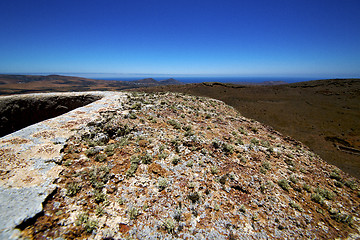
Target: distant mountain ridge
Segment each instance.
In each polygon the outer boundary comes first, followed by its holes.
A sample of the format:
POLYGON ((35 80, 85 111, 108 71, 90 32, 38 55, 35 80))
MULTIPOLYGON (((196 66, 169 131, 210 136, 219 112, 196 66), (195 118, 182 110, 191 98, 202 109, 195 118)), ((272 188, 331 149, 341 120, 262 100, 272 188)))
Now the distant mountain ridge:
POLYGON ((132 81, 99 80, 78 77, 57 75, 14 75, 0 74, 0 95, 42 92, 46 92, 83 91, 94 91, 98 90, 105 91, 116 91, 134 88, 145 87, 149 87, 171 85, 182 85, 183 83, 172 78, 164 80, 158 81, 152 78, 148 78, 132 81))

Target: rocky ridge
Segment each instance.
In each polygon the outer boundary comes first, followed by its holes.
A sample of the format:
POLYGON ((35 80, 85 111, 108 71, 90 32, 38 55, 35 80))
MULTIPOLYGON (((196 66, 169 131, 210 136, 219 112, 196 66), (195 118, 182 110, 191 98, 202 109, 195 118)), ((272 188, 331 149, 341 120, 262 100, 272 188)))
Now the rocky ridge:
MULTIPOLYGON (((216 100, 179 94, 163 93, 150 94, 140 93, 111 93, 88 106, 93 106, 100 101, 108 107, 96 107, 96 114, 76 126, 78 130, 72 133, 61 146, 61 158, 53 163, 57 171, 52 178, 53 192, 43 200, 43 209, 30 221, 17 224, 22 237, 42 238, 135 239, 229 239, 272 238, 286 239, 297 238, 345 238, 354 239, 359 238, 359 181, 319 158, 301 143, 253 120, 242 117, 237 111, 220 101, 216 100)), ((11 181, 4 179, 4 185, 11 181)), ((12 185, 6 188, 14 189, 12 185)))

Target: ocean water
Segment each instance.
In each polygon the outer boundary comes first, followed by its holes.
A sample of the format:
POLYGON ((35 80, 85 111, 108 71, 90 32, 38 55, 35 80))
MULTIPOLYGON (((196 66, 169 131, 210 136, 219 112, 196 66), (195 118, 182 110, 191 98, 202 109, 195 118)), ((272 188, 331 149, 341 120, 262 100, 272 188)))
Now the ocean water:
MULTIPOLYGON (((234 83, 258 83, 268 81, 282 81, 288 83, 300 82, 305 81, 314 80, 318 80, 318 78, 314 78, 306 77, 308 78, 300 77, 150 77, 158 81, 173 78, 184 83, 192 83, 211 82, 234 83)), ((104 78, 92 78, 94 79, 124 81, 131 81, 143 79, 148 77, 106 77, 104 78)))

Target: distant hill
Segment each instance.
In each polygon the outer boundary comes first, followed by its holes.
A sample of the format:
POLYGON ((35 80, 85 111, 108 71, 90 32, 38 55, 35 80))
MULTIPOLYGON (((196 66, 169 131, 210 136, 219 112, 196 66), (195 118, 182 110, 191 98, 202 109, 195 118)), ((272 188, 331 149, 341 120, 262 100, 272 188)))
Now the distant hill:
POLYGON ((184 84, 172 78, 166 80, 158 81, 154 79, 150 78, 143 79, 132 81, 97 80, 79 77, 56 75, 49 75, 45 76, 41 75, 14 75, 0 74, 0 95, 5 95, 40 92, 58 92, 77 91, 75 92, 84 91, 93 91, 97 90, 106 91, 115 91, 133 88, 156 86, 174 85, 184 84))
POLYGON ((162 85, 180 85, 185 84, 181 82, 172 78, 165 80, 161 80, 160 83, 162 85))

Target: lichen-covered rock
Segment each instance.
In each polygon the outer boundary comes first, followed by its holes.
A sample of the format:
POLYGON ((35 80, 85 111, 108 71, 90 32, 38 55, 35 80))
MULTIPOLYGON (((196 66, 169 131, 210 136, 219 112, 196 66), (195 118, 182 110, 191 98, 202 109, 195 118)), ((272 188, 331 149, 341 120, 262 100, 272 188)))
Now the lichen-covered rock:
POLYGON ((355 239, 359 237, 359 181, 323 161, 302 144, 255 121, 243 117, 232 108, 217 100, 177 94, 163 93, 156 94, 130 93, 108 109, 102 109, 98 118, 90 122, 69 138, 63 150, 62 171, 57 182, 57 191, 44 204, 44 215, 37 218, 34 224, 22 228, 22 237, 44 238, 133 239, 221 239, 277 238, 282 239, 346 238, 355 239), (98 136, 108 136, 100 141, 98 136))

